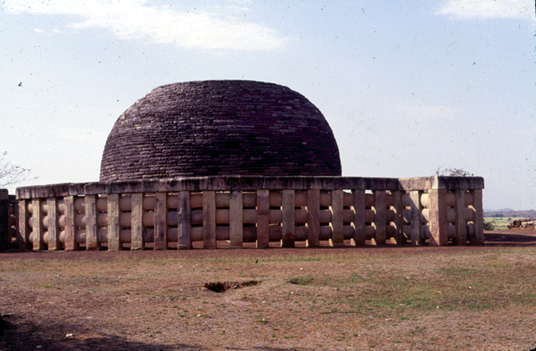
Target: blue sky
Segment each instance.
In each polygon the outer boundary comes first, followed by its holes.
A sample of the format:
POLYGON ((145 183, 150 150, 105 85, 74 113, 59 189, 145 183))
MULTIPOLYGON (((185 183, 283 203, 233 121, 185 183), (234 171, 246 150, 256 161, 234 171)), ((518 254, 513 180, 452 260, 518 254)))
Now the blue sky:
POLYGON ((287 86, 303 94, 321 110, 332 127, 340 149, 344 176, 394 177, 430 176, 440 167, 457 167, 485 178, 484 204, 486 208, 536 209, 536 93, 535 10, 533 0, 331 1, 244 1, 38 0, 2 0, 0 7, 0 148, 13 163, 29 168, 37 178, 21 185, 98 181, 101 156, 108 133, 122 112, 157 86, 175 82, 211 79, 243 79, 273 82, 287 86))

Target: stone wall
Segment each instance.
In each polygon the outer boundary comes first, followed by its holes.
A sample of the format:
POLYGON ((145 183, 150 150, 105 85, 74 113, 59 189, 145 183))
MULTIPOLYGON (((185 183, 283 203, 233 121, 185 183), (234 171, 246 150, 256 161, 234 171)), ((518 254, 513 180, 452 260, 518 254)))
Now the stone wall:
POLYGON ((18 211, 17 216, 16 237, 20 247, 36 250, 119 249, 165 249, 271 247, 317 246, 321 245, 342 246, 382 245, 387 243, 420 245, 483 244, 483 216, 482 201, 483 177, 383 178, 333 177, 275 177, 229 176, 225 177, 195 177, 148 181, 70 184, 17 188, 18 211))

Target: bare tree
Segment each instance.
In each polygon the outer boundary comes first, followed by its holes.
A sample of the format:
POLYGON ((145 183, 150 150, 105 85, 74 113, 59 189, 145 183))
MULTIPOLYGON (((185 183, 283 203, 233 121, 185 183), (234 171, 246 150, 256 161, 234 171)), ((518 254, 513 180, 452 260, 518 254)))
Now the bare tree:
POLYGON ((24 168, 20 166, 12 164, 11 161, 6 158, 7 152, 3 152, 0 156, 0 187, 5 187, 19 183, 23 182, 29 178, 30 169, 24 168))
POLYGON ((441 176, 462 177, 471 177, 475 175, 462 169, 456 168, 447 167, 443 168, 444 167, 439 167, 436 171, 434 175, 437 176, 441 176))

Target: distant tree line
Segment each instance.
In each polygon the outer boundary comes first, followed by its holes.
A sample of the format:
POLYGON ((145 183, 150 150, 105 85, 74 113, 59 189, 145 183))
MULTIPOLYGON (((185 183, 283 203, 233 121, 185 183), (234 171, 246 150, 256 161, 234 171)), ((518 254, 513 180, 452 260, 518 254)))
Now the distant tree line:
POLYGON ((471 177, 475 175, 471 173, 462 169, 456 168, 447 167, 443 168, 444 167, 439 167, 435 172, 434 176, 440 176, 461 177, 471 177))

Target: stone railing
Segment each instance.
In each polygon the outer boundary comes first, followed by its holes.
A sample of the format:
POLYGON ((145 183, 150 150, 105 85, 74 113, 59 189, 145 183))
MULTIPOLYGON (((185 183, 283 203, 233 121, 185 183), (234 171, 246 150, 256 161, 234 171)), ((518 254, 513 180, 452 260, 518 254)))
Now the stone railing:
POLYGON ((147 248, 164 249, 271 247, 317 246, 321 245, 342 246, 382 245, 388 243, 422 245, 483 244, 483 216, 482 201, 483 177, 438 177, 397 179, 393 178, 216 176, 144 181, 50 185, 17 188, 17 202, 10 201, 10 226, 20 247, 33 250, 124 249, 138 250, 147 248))

